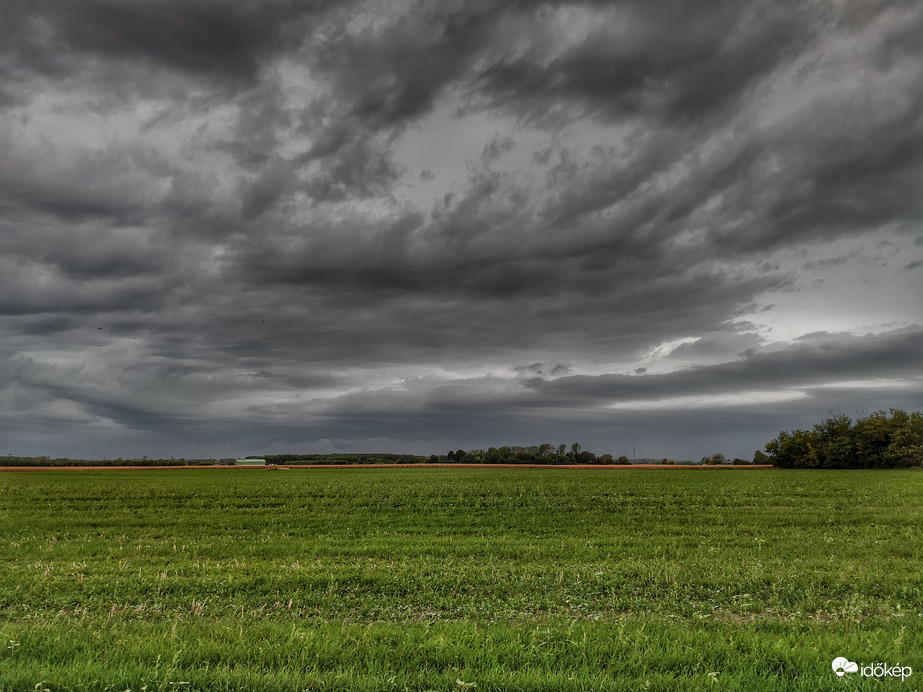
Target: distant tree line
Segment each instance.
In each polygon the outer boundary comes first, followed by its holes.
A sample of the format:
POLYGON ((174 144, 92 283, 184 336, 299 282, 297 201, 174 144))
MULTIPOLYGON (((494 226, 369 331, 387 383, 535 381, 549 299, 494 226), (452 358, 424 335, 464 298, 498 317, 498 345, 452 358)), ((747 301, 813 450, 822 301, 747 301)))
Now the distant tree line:
MULTIPOLYGON (((715 453, 714 455, 703 457, 700 463, 704 465, 748 465, 756 463, 756 458, 752 461, 740 458, 727 459, 723 453, 715 453)), ((767 462, 759 462, 762 463, 769 463, 767 462)))
POLYGON ((69 467, 92 466, 136 466, 140 467, 163 466, 209 466, 218 464, 222 460, 210 459, 177 459, 173 458, 167 459, 132 458, 128 459, 123 458, 92 460, 43 456, 20 456, 9 455, 0 457, 0 466, 17 467, 69 467))
MULTIPOLYGON (((923 466, 923 413, 891 409, 857 417, 855 421, 840 413, 832 414, 809 430, 783 431, 765 446, 765 451, 756 451, 752 462, 740 458, 728 459, 719 453, 701 459, 701 464, 770 464, 782 468, 898 468, 923 466)), ((388 453, 366 454, 282 454, 258 456, 272 465, 353 465, 442 463, 532 465, 628 465, 632 463, 626 456, 599 455, 583 449, 580 443, 569 445, 544 443, 532 446, 505 446, 466 450, 450 450, 444 455, 417 455, 388 453)), ((42 456, 8 456, 0 457, 0 466, 17 467, 40 466, 208 466, 233 464, 235 459, 155 459, 143 458, 90 460, 42 456)), ((659 463, 674 466, 677 461, 666 458, 659 463)), ((640 460, 647 464, 658 460, 640 460)))
POLYGON ((903 468, 923 465, 923 415, 919 411, 909 413, 903 410, 891 409, 857 417, 855 421, 843 414, 833 413, 809 430, 784 431, 766 445, 765 452, 756 451, 754 463, 769 463, 782 468, 815 468, 838 469, 861 468, 903 468))
POLYGON ((281 465, 290 464, 362 464, 455 463, 488 464, 630 464, 626 456, 615 458, 610 454, 597 455, 583 449, 580 443, 573 443, 569 449, 563 444, 555 447, 549 443, 532 446, 506 446, 467 450, 450 450, 444 455, 419 456, 402 454, 291 454, 267 455, 263 457, 268 463, 281 465))
POLYGON ((266 455, 259 457, 265 459, 269 464, 280 465, 348 465, 371 464, 403 464, 426 463, 431 461, 436 457, 404 454, 381 453, 369 454, 338 454, 288 454, 266 455))
MULTIPOLYGON (((444 455, 418 455, 387 453, 359 454, 355 453, 331 454, 281 454, 246 457, 265 459, 269 465, 361 465, 384 464, 459 463, 478 464, 603 465, 627 465, 631 463, 625 455, 615 458, 610 454, 597 455, 582 448, 581 444, 575 443, 568 448, 563 444, 556 446, 546 443, 533 446, 504 446, 469 450, 450 450, 444 455)), ((199 466, 232 465, 235 459, 150 459, 146 458, 89 460, 66 458, 51 458, 47 456, 8 456, 0 458, 0 466, 24 467, 29 466, 138 466, 199 466)))
POLYGON ((581 443, 573 443, 568 450, 566 444, 561 444, 556 447, 549 443, 533 446, 510 446, 492 447, 467 451, 463 449, 451 450, 446 454, 444 460, 451 463, 512 464, 565 465, 597 465, 630 464, 629 458, 623 456, 615 458, 610 454, 599 455, 583 449, 581 443))

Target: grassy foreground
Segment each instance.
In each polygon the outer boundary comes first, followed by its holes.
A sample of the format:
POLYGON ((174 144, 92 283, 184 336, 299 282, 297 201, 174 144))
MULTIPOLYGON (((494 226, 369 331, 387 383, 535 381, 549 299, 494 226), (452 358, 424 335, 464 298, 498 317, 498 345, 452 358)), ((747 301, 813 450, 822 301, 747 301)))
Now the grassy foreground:
POLYGON ((923 690, 923 471, 630 471, 419 469, 202 471, 0 472, 0 690, 299 690, 923 690), (834 675, 830 662, 841 655, 861 666, 882 663, 913 668, 909 678, 834 675))

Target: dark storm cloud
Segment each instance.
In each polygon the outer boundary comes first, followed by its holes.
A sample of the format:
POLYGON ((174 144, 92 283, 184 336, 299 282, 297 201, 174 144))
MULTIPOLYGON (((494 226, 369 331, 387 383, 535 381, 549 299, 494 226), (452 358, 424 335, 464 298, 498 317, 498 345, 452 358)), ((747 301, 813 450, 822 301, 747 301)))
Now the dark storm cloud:
POLYGON ((331 3, 240 2, 230 5, 209 0, 140 2, 111 2, 104 0, 89 0, 78 5, 41 0, 4 2, 4 16, 6 53, 16 57, 18 65, 55 77, 73 74, 79 67, 73 56, 115 61, 142 61, 176 70, 205 74, 234 81, 254 81, 266 56, 290 46, 298 40, 297 20, 331 3))
MULTIPOLYGON (((921 308, 907 304, 918 278, 923 164, 920 31, 923 13, 916 3, 675 3, 531 3, 215 2, 211 0, 59 3, 6 0, 0 33, 0 435, 32 450, 59 429, 101 455, 106 444, 215 444, 268 445, 326 440, 341 449, 368 439, 413 445, 439 439, 462 443, 533 442, 542 431, 604 444, 606 431, 653 425, 654 410, 619 407, 703 396, 704 400, 656 409, 687 437, 725 416, 762 435, 754 415, 714 402, 737 392, 798 393, 790 408, 801 416, 849 396, 873 408, 888 395, 867 381, 918 382, 921 308), (820 317, 849 313, 850 325, 803 327, 797 300, 840 290, 843 302, 820 317), (767 315, 791 316, 793 335, 781 336, 767 315), (866 272, 863 284, 841 289, 850 272, 866 272), (896 316, 878 317, 891 289, 896 316)), ((786 422, 785 404, 771 398, 756 407, 786 422)), ((897 387, 892 399, 915 408, 913 391, 897 387)))
POLYGON ((308 177, 305 193, 316 202, 341 201, 356 198, 382 197, 388 194, 402 171, 387 149, 356 130, 335 147, 335 155, 319 157, 310 151, 307 160, 319 162, 322 172, 308 177))
POLYGON ((696 123, 723 113, 752 83, 787 59, 792 48, 810 39, 812 18, 802 6, 789 3, 686 4, 671 2, 636 2, 608 8, 608 22, 598 23, 578 45, 568 48, 558 55, 550 56, 543 51, 542 40, 549 38, 538 32, 527 50, 495 62, 478 76, 494 107, 513 108, 533 121, 554 123, 562 112, 574 115, 588 114, 609 119, 644 117, 676 124, 696 123), (572 113, 575 100, 581 110, 572 113), (671 21, 663 21, 667 12, 671 21))
POLYGON ((923 95, 918 95, 891 109, 888 119, 865 129, 861 140, 844 131, 825 137, 829 153, 822 161, 796 160, 797 164, 809 166, 811 185, 788 195, 769 207, 768 220, 774 228, 783 228, 800 235, 812 232, 835 233, 864 228, 896 218, 920 215, 923 205, 913 194, 923 170, 923 121, 920 117, 923 95))
POLYGON ((405 14, 381 31, 365 30, 351 35, 338 26, 337 34, 318 51, 317 66, 333 75, 333 86, 339 99, 348 105, 348 113, 376 127, 385 127, 411 120, 427 112, 444 87, 466 72, 472 59, 489 45, 503 9, 493 3, 467 2, 432 3, 422 11, 405 14))

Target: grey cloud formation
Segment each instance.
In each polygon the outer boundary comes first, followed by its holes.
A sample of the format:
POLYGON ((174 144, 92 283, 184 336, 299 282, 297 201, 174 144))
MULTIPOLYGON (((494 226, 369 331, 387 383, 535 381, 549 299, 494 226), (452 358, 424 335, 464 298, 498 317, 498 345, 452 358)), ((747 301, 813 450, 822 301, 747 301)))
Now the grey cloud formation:
POLYGON ((859 337, 825 334, 807 335, 791 346, 784 349, 760 352, 745 352, 740 359, 715 365, 694 367, 663 374, 641 377, 630 375, 575 376, 551 381, 539 378, 527 381, 525 387, 539 391, 541 400, 551 402, 571 401, 582 403, 592 400, 650 400, 658 397, 701 396, 737 392, 743 382, 750 390, 804 390, 830 382, 851 381, 859 372, 865 379, 898 380, 923 366, 923 330, 914 329, 859 337))
POLYGON ((0 0, 0 409, 0 454, 221 456, 265 451, 392 450, 443 452, 450 447, 580 440, 586 448, 623 453, 640 440, 649 456, 749 455, 784 426, 808 426, 828 410, 923 409, 919 354, 923 351, 923 233, 919 181, 923 179, 922 9, 914 2, 773 3, 577 2, 216 2, 209 0, 62 3, 0 0))
POLYGON ((757 3, 693 5, 671 2, 636 2, 596 8, 565 6, 558 9, 563 24, 573 20, 583 24, 587 34, 577 44, 560 46, 558 28, 541 21, 524 38, 528 46, 483 70, 479 76, 496 107, 514 107, 536 121, 553 123, 561 113, 571 115, 574 105, 584 113, 611 120, 642 116, 671 124, 685 124, 725 114, 729 106, 759 79, 786 61, 795 48, 811 38, 816 11, 787 3, 769 5, 757 3))
POLYGON ((91 0, 78 6, 42 0, 35 2, 8 0, 5 4, 5 43, 15 59, 14 67, 57 78, 74 76, 86 62, 100 60, 101 71, 113 68, 122 61, 155 66, 215 79, 251 83, 257 79, 262 63, 276 52, 289 48, 299 40, 299 23, 323 7, 324 3, 260 2, 240 2, 231 6, 211 1, 185 2, 166 0, 155 2, 111 2, 107 0, 91 0))

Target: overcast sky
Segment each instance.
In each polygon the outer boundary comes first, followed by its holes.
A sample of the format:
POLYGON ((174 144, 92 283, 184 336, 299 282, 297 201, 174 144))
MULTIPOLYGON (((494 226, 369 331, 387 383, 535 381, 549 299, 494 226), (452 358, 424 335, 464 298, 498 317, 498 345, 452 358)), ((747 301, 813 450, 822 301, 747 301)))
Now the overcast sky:
POLYGON ((428 454, 500 444, 580 443, 598 453, 693 459, 718 451, 748 458, 781 430, 813 425, 830 410, 923 409, 923 6, 918 0, 544 2, 279 0, 0 0, 0 455, 217 457, 280 452, 403 451, 428 454))

